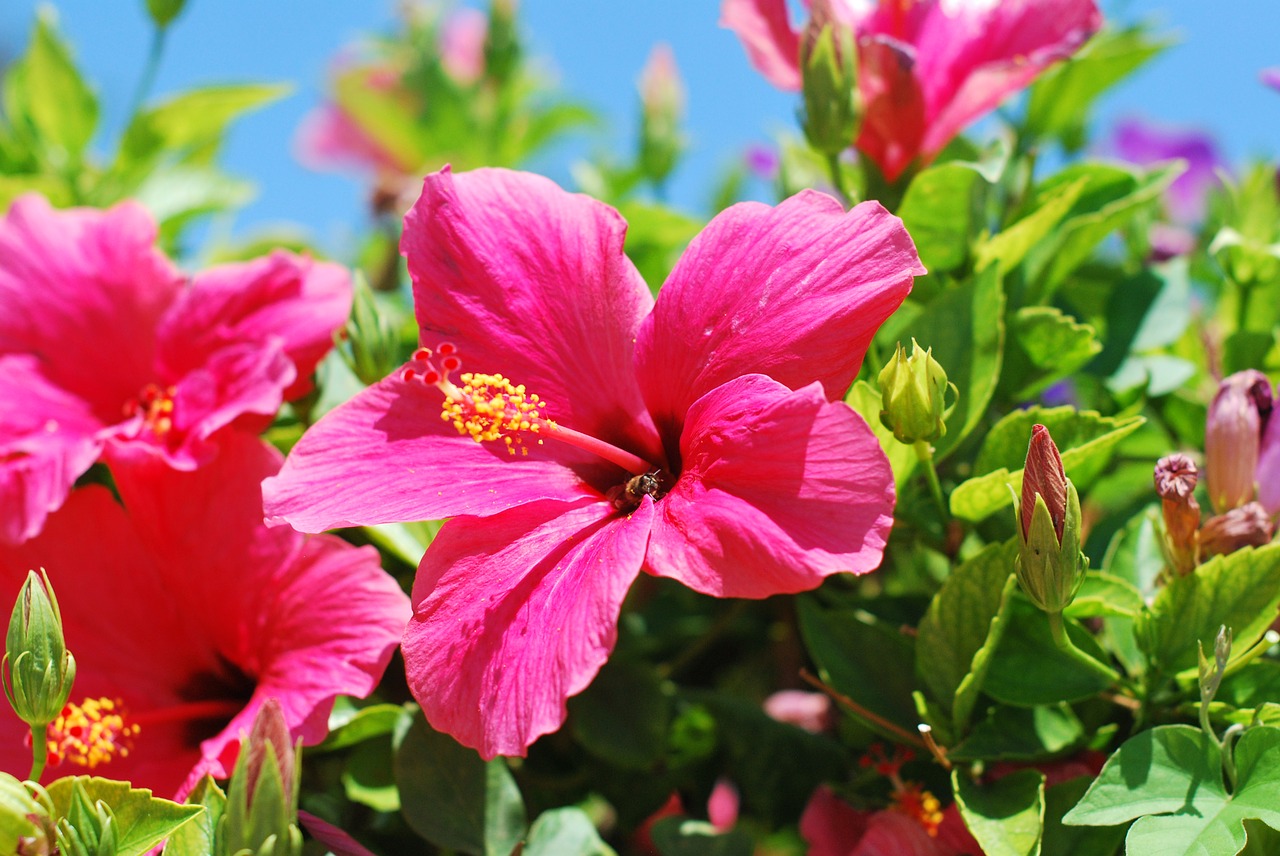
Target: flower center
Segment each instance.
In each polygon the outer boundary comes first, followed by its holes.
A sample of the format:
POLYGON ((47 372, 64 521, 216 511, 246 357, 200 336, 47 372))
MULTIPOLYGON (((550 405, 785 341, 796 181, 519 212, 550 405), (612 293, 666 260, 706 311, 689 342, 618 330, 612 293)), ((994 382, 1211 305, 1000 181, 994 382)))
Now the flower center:
POLYGON ((892 792, 892 797, 895 808, 916 820, 930 837, 936 837, 943 818, 940 802, 933 794, 918 783, 910 782, 892 792))
POLYGON ((49 727, 46 735, 48 756, 50 767, 65 761, 91 769, 120 757, 127 757, 133 746, 132 738, 140 732, 140 725, 130 720, 121 700, 105 698, 87 699, 82 704, 68 703, 49 727))
POLYGON ((642 458, 602 440, 558 424, 543 414, 548 404, 535 393, 529 393, 523 384, 516 384, 501 374, 459 373, 457 385, 450 376, 461 369, 462 362, 455 346, 450 343, 441 343, 435 351, 421 347, 413 354, 412 365, 401 371, 402 380, 437 387, 444 395, 440 419, 452 424, 459 433, 480 443, 501 440, 511 455, 528 455, 527 439, 535 439, 540 446, 547 437, 583 449, 615 464, 636 477, 651 480, 637 484, 637 506, 643 494, 656 494, 660 485, 657 476, 659 469, 642 458))
POLYGON ((175 387, 171 386, 163 389, 153 383, 149 383, 142 391, 137 399, 129 401, 124 408, 125 415, 131 417, 140 412, 143 414, 143 427, 158 437, 162 437, 173 428, 174 403, 175 387))

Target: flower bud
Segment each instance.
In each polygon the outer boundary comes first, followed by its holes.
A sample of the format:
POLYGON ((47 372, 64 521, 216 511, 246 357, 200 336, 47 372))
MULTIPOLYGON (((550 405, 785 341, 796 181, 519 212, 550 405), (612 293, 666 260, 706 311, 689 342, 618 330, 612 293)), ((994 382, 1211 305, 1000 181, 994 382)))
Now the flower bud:
POLYGON ((362 274, 357 274, 354 280, 352 311, 341 335, 342 339, 338 352, 353 374, 364 384, 371 385, 392 373, 400 364, 399 342, 385 310, 379 306, 375 295, 362 274))
POLYGON ((302 845, 301 831, 297 825, 298 778, 301 771, 298 756, 300 744, 293 743, 278 699, 268 698, 259 710, 249 735, 244 742, 229 784, 226 809, 218 830, 218 856, 230 856, 245 851, 262 856, 300 856, 302 845))
POLYGON ((1019 554, 1015 562, 1016 575, 1025 595, 1043 611, 1058 614, 1070 604, 1083 582, 1088 563, 1080 549, 1080 529, 1081 513, 1076 489, 1066 476, 1061 458, 1046 426, 1037 424, 1033 428, 1024 470, 1021 498, 1015 509, 1019 543, 1019 554))
POLYGON ((49 811, 21 781, 6 773, 0 772, 0 853, 14 853, 18 856, 48 856, 53 852, 55 843, 49 811))
POLYGON ((907 356, 904 347, 899 342, 894 356, 877 377, 882 395, 881 423, 891 431, 899 442, 911 444, 921 441, 935 441, 946 434, 945 418, 949 411, 944 408, 945 393, 949 385, 945 370, 932 356, 931 349, 923 350, 913 338, 911 356, 907 356))
POLYGON ((659 44, 654 47, 642 72, 639 83, 642 110, 639 165, 645 176, 656 183, 662 182, 673 169, 684 145, 678 128, 684 109, 685 93, 671 47, 666 44, 659 44))
POLYGON ((1211 504, 1215 512, 1222 513, 1254 499, 1255 479, 1261 437, 1272 408, 1272 392, 1270 383, 1263 374, 1255 370, 1245 370, 1223 379, 1208 412, 1205 443, 1206 477, 1211 504))
POLYGON ((65 816, 57 820, 56 835, 59 853, 63 856, 116 856, 118 849, 119 828, 112 810, 105 802, 92 800, 85 788, 85 779, 77 778, 73 783, 69 807, 65 816))
POLYGON ((850 146, 857 135, 862 111, 858 85, 856 35, 852 26, 840 20, 831 7, 831 0, 813 0, 810 20, 802 41, 800 61, 802 80, 803 107, 802 124, 807 140, 817 150, 832 157, 850 146))
POLYGON ((43 727, 54 721, 67 703, 75 676, 75 659, 66 649, 60 612, 52 587, 42 568, 40 575, 30 571, 20 592, 12 614, 6 640, 6 652, 2 660, 5 692, 10 704, 21 720, 33 727, 43 727))
POLYGON ((491 0, 486 38, 484 44, 484 66, 486 78, 501 86, 512 78, 520 61, 521 48, 516 25, 516 0, 491 0))
POLYGON ((1186 454, 1176 453, 1164 457, 1157 463, 1154 474, 1155 488, 1162 501, 1162 511, 1165 527, 1165 544, 1170 566, 1179 575, 1189 573, 1198 562, 1199 544, 1200 509, 1193 495, 1199 475, 1195 464, 1186 454))
POLYGON ((1200 532, 1199 541, 1203 558, 1217 555, 1228 554, 1247 547, 1260 547, 1270 542, 1275 532, 1275 524, 1261 503, 1251 502, 1209 519, 1200 532))

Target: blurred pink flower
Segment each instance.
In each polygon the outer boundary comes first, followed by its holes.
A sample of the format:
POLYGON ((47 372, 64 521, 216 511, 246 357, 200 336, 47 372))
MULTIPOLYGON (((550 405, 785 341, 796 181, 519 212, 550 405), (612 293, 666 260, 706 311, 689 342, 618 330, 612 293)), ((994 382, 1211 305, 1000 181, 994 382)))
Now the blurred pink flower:
POLYGON ((148 213, 137 203, 124 203, 106 211, 86 209, 55 211, 38 195, 19 197, 0 221, 0 542, 17 543, 38 533, 47 513, 60 506, 76 479, 105 452, 109 460, 154 454, 176 469, 191 470, 216 454, 214 435, 227 426, 265 427, 282 403, 308 391, 314 367, 331 346, 333 332, 345 321, 351 302, 350 279, 344 268, 279 251, 264 259, 210 268, 188 281, 155 246, 156 226, 148 213))
MULTIPOLYGON (((878 810, 859 810, 840 799, 825 785, 814 792, 800 820, 800 833, 809 846, 808 856, 981 856, 982 850, 965 827, 954 804, 941 811, 931 802, 926 817, 918 816, 919 804, 909 802, 878 810)), ((916 790, 917 795, 928 793, 916 790)))
POLYGON ((823 693, 794 690, 783 690, 774 693, 764 700, 763 707, 767 715, 778 721, 791 724, 813 733, 820 733, 827 730, 832 726, 834 715, 832 703, 830 697, 823 693))
MULTIPOLYGON (((266 698, 278 698, 293 736, 313 745, 325 736, 329 711, 336 694, 365 696, 378 684, 410 612, 408 601, 370 548, 356 548, 329 536, 304 536, 288 528, 269 529, 262 524, 260 480, 279 468, 280 455, 257 438, 239 432, 227 438, 216 461, 192 473, 177 472, 153 458, 121 471, 116 481, 124 507, 102 486, 74 490, 62 509, 51 515, 43 533, 17 548, 0 548, 0 602, 12 603, 29 568, 46 568, 59 598, 68 644, 78 663, 72 700, 104 698, 125 709, 124 730, 116 729, 117 745, 101 740, 94 774, 127 780, 167 796, 186 791, 205 771, 224 778, 233 767, 241 738, 266 698)), ((16 773, 29 767, 31 753, 22 744, 26 728, 6 706, 0 717, 0 768, 16 773)), ((90 772, 72 752, 49 775, 90 772)))
POLYGON ((759 597, 811 589, 833 572, 866 572, 878 566, 892 519, 893 476, 868 425, 841 401, 878 326, 903 300, 923 268, 902 223, 874 202, 847 211, 833 198, 807 191, 775 207, 744 202, 720 214, 693 240, 655 301, 622 248, 626 224, 614 209, 533 175, 490 169, 455 176, 447 169, 427 177, 422 196, 406 218, 402 246, 413 282, 422 349, 415 362, 325 416, 295 446, 280 475, 265 484, 268 514, 306 531, 376 522, 449 518, 419 566, 413 597, 416 612, 403 640, 410 685, 431 724, 488 757, 517 753, 564 722, 566 699, 588 685, 613 648, 622 599, 640 571, 673 578, 711 596, 759 597), (450 380, 464 362, 475 371, 450 380))
MULTIPOLYGON (((859 87, 865 109, 856 148, 877 164, 888 180, 894 181, 917 159, 926 164, 967 125, 996 107, 1006 98, 1026 86, 1048 66, 1073 54, 1102 25, 1102 17, 1093 0, 927 0, 909 3, 892 0, 825 0, 823 8, 837 23, 856 31, 859 53, 859 87)), ((800 33, 790 24, 786 0, 722 0, 721 24, 740 36, 752 64, 776 86, 789 90, 801 89, 800 33)))
POLYGON ((1170 185, 1165 197, 1169 217, 1175 224, 1192 225, 1203 220, 1208 192, 1219 184, 1218 171, 1226 166, 1212 135, 1200 130, 1166 127, 1131 116, 1117 123, 1108 147, 1120 158, 1140 166, 1178 159, 1185 161, 1188 168, 1170 185))
POLYGON ((1280 67, 1270 67, 1259 72, 1259 79, 1266 85, 1276 90, 1280 91, 1280 67))
POLYGON ((477 82, 485 72, 485 45, 488 33, 488 17, 483 11, 469 7, 462 7, 449 14, 440 28, 439 45, 441 61, 447 73, 460 83, 467 85, 477 82))

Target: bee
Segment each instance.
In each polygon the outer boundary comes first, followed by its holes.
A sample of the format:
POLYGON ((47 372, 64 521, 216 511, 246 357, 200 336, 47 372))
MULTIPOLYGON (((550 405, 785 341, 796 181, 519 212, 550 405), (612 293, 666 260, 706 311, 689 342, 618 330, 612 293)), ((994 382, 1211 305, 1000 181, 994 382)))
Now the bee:
POLYGON ((650 472, 635 476, 628 480, 625 486, 625 493, 628 498, 638 504, 645 495, 654 497, 662 491, 662 486, 659 469, 650 472))

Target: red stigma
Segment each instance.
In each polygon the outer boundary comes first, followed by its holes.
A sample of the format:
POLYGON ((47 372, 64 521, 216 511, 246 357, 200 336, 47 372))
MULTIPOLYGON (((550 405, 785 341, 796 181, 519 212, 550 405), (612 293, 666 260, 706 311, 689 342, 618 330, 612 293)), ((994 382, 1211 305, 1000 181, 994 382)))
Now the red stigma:
POLYGON ((445 342, 438 345, 438 353, 443 357, 447 357, 456 353, 457 349, 453 343, 445 342))

